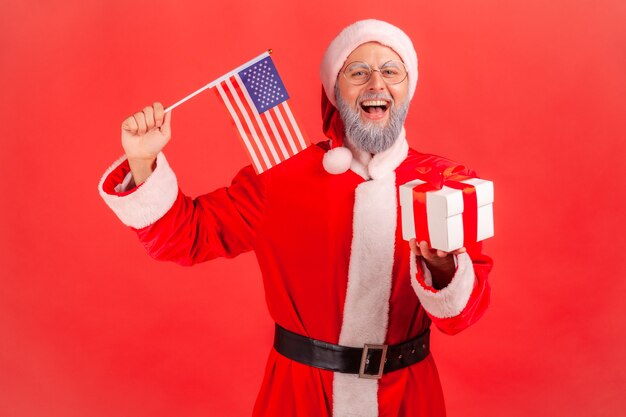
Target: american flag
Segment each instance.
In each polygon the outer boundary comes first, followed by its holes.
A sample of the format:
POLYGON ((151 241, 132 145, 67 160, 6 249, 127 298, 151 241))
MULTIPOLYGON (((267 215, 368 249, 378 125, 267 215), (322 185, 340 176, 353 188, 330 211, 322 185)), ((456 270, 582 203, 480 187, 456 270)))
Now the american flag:
POLYGON ((217 94, 223 101, 232 117, 255 169, 259 174, 293 156, 307 147, 302 133, 288 104, 289 96, 269 54, 266 52, 250 62, 220 78, 215 86, 217 94))

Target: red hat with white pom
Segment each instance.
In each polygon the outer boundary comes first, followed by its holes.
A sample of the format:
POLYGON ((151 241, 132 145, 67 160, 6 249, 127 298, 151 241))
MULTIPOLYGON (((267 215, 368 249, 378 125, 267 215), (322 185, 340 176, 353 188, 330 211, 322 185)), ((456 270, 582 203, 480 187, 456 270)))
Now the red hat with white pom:
POLYGON ((320 76, 323 84, 322 101, 323 131, 332 142, 332 149, 324 154, 323 165, 326 171, 332 174, 341 174, 349 169, 352 159, 352 154, 349 149, 343 147, 344 127, 336 107, 335 96, 335 86, 338 75, 348 56, 359 46, 368 42, 377 42, 394 50, 400 57, 407 68, 409 100, 412 98, 416 87, 418 75, 417 55, 410 39, 402 30, 386 22, 373 19, 369 19, 356 22, 342 30, 336 38, 331 42, 324 55, 320 69, 320 76))

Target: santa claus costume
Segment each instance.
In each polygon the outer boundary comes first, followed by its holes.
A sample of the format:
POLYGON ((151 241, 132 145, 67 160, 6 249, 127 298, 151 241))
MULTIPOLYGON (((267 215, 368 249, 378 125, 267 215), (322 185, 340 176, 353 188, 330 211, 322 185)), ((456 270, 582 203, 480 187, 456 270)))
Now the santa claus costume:
MULTIPOLYGON (((456 273, 446 288, 434 289, 429 270, 410 250, 408 243, 402 239, 397 186, 415 178, 416 168, 441 170, 453 164, 448 160, 409 149, 404 128, 391 148, 372 156, 343 148, 343 128, 334 104, 334 89, 337 73, 352 50, 364 42, 375 41, 393 49, 407 65, 410 97, 417 81, 417 59, 410 39, 399 29, 385 22, 367 20, 348 26, 330 45, 322 63, 324 129, 334 148, 328 156, 329 141, 311 147, 259 176, 249 165, 240 171, 231 185, 193 199, 183 195, 164 154, 158 154, 155 171, 139 187, 133 187, 128 162, 122 157, 104 175, 100 184, 100 194, 125 225, 133 228, 151 256, 188 265, 220 257, 233 257, 245 251, 255 251, 263 277, 268 309, 273 321, 291 333, 331 344, 360 348, 366 344, 395 345, 421 335, 426 340, 432 322, 444 333, 455 334, 477 321, 488 307, 490 290, 487 279, 492 263, 477 244, 467 245, 467 253, 458 255, 456 273)), ((432 354, 409 366, 383 374, 379 379, 363 378, 356 374, 330 371, 296 361, 272 350, 268 359, 264 378, 254 409, 253 416, 362 416, 445 416, 442 391, 432 354)))

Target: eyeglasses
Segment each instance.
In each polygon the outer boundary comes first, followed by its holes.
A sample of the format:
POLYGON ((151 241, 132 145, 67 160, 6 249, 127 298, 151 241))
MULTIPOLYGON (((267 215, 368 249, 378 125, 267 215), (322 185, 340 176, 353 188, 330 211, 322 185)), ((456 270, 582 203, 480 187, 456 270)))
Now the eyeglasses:
POLYGON ((386 62, 377 69, 372 69, 368 63, 358 61, 348 64, 342 72, 347 81, 354 85, 362 85, 368 82, 375 71, 379 72, 386 84, 397 84, 403 82, 407 77, 407 72, 405 64, 403 62, 395 60, 386 62))

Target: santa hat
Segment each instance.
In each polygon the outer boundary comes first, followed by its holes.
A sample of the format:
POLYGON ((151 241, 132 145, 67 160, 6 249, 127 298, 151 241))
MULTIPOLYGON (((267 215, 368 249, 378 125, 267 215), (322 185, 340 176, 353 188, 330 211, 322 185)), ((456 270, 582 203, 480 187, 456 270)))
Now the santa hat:
POLYGON ((418 75, 417 56, 410 38, 400 29, 386 22, 373 19, 369 19, 356 22, 342 30, 339 34, 330 44, 323 58, 320 70, 320 74, 323 86, 322 101, 322 111, 324 132, 331 140, 332 149, 324 156, 323 164, 326 171, 332 174, 339 174, 347 171, 351 164, 352 154, 348 149, 343 147, 344 128, 336 108, 335 95, 335 86, 338 75, 348 56, 360 45, 369 42, 377 42, 394 50, 400 57, 406 66, 408 73, 409 101, 412 97, 416 87, 418 75))

